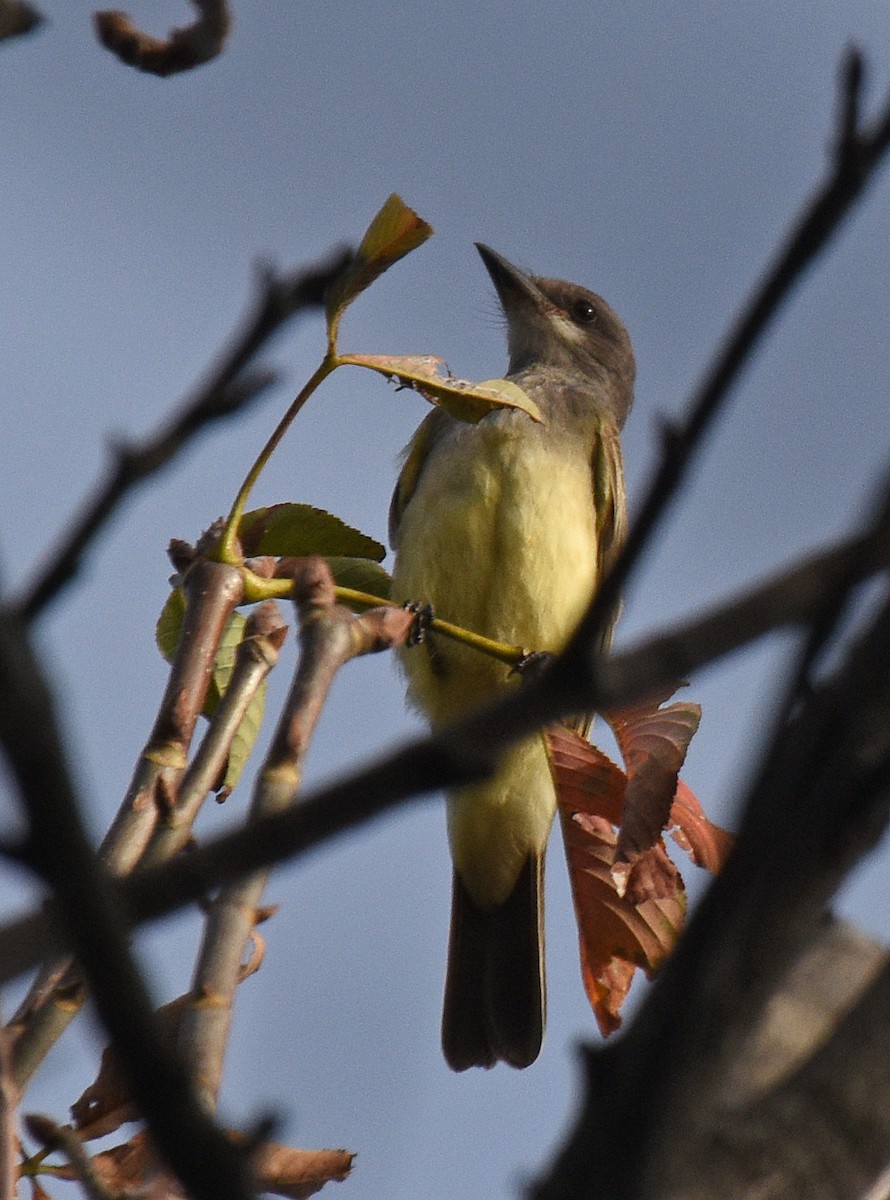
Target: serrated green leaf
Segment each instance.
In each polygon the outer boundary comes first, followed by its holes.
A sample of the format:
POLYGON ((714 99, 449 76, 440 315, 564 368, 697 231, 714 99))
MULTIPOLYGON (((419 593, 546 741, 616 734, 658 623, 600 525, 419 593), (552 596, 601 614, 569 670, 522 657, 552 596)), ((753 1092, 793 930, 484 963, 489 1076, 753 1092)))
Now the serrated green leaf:
POLYGON ((299 557, 314 554, 339 557, 354 557, 380 561, 385 557, 386 549, 382 544, 353 528, 332 514, 307 504, 283 503, 245 513, 239 526, 239 536, 244 554, 248 557, 263 555, 299 557))
POLYGON ((335 326, 345 308, 380 275, 401 258, 429 238, 433 231, 430 225, 421 218, 395 194, 390 195, 371 222, 353 259, 329 288, 326 299, 326 312, 329 329, 335 326))
POLYGON ((543 423, 544 419, 537 405, 518 385, 506 379, 494 379, 476 383, 441 374, 445 362, 436 356, 396 356, 355 354, 340 356, 344 364, 366 367, 417 391, 428 401, 441 407, 456 419, 473 424, 498 408, 509 407, 522 410, 538 423, 543 423))
POLYGON ((389 599, 392 582, 390 575, 378 562, 366 558, 346 557, 327 557, 336 585, 371 594, 384 599, 389 599))
POLYGON ((233 790, 241 775, 255 744, 264 717, 266 693, 265 679, 259 686, 245 713, 233 739, 229 754, 223 786, 229 791, 233 790))

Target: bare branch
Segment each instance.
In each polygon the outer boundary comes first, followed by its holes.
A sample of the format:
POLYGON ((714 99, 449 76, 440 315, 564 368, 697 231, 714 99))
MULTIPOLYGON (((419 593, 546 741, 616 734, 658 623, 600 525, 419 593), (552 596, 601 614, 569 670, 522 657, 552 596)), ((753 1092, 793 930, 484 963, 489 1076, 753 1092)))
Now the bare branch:
POLYGON ((202 804, 224 772, 234 737, 259 686, 276 664, 286 633, 278 607, 272 600, 257 606, 248 618, 243 638, 237 647, 234 667, 226 691, 214 713, 206 735, 182 779, 173 806, 162 817, 140 862, 141 867, 158 864, 170 859, 183 848, 202 804))
POLYGON ((191 399, 187 400, 159 430, 139 444, 117 448, 103 480, 86 501, 41 570, 15 603, 25 620, 34 620, 74 577, 90 545, 129 492, 168 465, 188 442, 212 423, 244 407, 270 386, 273 376, 268 372, 244 373, 251 359, 281 326, 300 311, 321 306, 326 287, 348 261, 349 251, 344 251, 318 265, 280 277, 267 268, 260 275, 259 294, 251 314, 223 352, 221 361, 191 399))
MULTIPOLYGON (((583 1113, 551 1176, 537 1194, 550 1200, 565 1200, 587 1194, 573 1183, 580 1169, 599 1180, 605 1193, 622 1200, 645 1195, 653 1200, 686 1195, 695 1154, 686 1155, 684 1146, 710 1144, 726 1114, 726 1083, 763 1008, 779 987, 788 967, 817 933, 829 900, 850 867, 876 845, 890 814, 890 683, 885 666, 890 659, 890 596, 837 670, 787 719, 785 715, 744 809, 745 815, 731 859, 712 885, 625 1038, 615 1046, 588 1056, 588 1090, 583 1113)), ((717 1164, 721 1195, 777 1197, 815 1192, 793 1186, 800 1161, 819 1153, 807 1149, 810 1132, 788 1130, 776 1154, 784 1161, 784 1173, 773 1163, 769 1184, 750 1192, 729 1190, 717 1164)), ((890 1123, 885 1122, 883 1154, 890 1154, 890 1123)), ((858 1081, 850 1080, 850 1102, 863 1093, 858 1081)), ((890 1039, 885 1008, 884 1023, 872 1032, 890 1039)), ((845 1184, 832 1195, 859 1194, 845 1184)), ((861 1135, 854 1123, 848 1141, 861 1135)))
POLYGON ((11 1059, 11 1038, 8 1030, 0 1028, 0 1200, 15 1200, 17 1191, 19 1146, 16 1123, 19 1091, 14 1082, 11 1059))
MULTIPOLYGON (((186 768, 188 750, 209 685, 217 647, 229 617, 243 596, 243 582, 239 569, 201 559, 186 574, 184 583, 187 599, 180 644, 151 735, 138 760, 128 791, 99 851, 103 862, 114 875, 125 875, 139 861, 157 825, 160 814, 170 808, 186 768)), ((22 1088, 83 1005, 85 994, 79 974, 68 955, 45 964, 10 1023, 16 1034, 12 1055, 17 1084, 22 1088)))
MULTIPOLYGON (((299 623, 301 652, 296 674, 267 758, 258 776, 250 814, 251 822, 291 809, 299 787, 303 762, 336 672, 349 660, 361 654, 383 650, 406 640, 415 620, 408 611, 387 609, 358 616, 335 602, 334 581, 328 564, 319 557, 293 561, 293 597, 299 623), (385 622, 385 634, 380 634, 380 621, 385 622)), ((232 1018, 234 999, 246 947, 258 920, 269 869, 262 869, 222 889, 211 906, 191 992, 191 1002, 183 1014, 177 1042, 208 1107, 215 1106, 232 1018)))
POLYGON ((876 173, 890 144, 890 100, 870 127, 853 126, 859 115, 861 60, 857 52, 851 50, 842 66, 840 80, 840 132, 830 175, 806 205, 713 359, 690 402, 684 424, 666 431, 662 458, 631 527, 626 544, 575 635, 576 644, 595 645, 600 629, 606 626, 625 586, 659 522, 664 518, 693 458, 711 424, 782 306, 827 245, 876 173))
POLYGON ((116 1045, 134 1097, 172 1169, 197 1200, 248 1200, 250 1189, 244 1162, 196 1099, 181 1063, 158 1031, 151 1003, 129 952, 127 923, 120 895, 108 871, 89 846, 80 818, 74 785, 58 731, 52 698, 22 621, 10 613, 0 612, 0 739, 27 813, 28 829, 25 858, 51 889, 68 938, 88 979, 98 1014, 116 1045))
POLYGON ((164 77, 192 69, 220 56, 232 24, 226 0, 191 0, 200 15, 192 25, 172 30, 167 40, 158 39, 139 30, 126 13, 118 11, 102 11, 94 14, 94 23, 99 41, 123 62, 145 72, 164 77))

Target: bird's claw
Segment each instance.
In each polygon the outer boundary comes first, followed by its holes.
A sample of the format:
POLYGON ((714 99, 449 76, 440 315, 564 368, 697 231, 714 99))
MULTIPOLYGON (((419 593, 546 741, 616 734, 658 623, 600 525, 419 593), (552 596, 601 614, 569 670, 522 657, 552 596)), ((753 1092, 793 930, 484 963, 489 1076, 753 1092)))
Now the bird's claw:
POLYGON ((406 646, 415 646, 421 644, 425 641, 434 617, 433 605, 416 602, 406 602, 403 607, 409 612, 414 614, 414 620, 406 642, 406 646))
POLYGON ((554 657, 550 652, 542 651, 525 651, 512 669, 512 673, 529 678, 537 677, 549 664, 554 657))

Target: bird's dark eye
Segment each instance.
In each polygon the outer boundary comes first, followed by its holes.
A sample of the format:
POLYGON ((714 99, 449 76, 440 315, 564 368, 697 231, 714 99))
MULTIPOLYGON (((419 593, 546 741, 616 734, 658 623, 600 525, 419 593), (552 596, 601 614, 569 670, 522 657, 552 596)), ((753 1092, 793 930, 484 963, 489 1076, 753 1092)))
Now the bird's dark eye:
POLYGON ((583 299, 579 299, 572 304, 571 311, 572 318, 580 325, 590 325, 594 323, 596 319, 596 312, 594 306, 589 300, 583 299))

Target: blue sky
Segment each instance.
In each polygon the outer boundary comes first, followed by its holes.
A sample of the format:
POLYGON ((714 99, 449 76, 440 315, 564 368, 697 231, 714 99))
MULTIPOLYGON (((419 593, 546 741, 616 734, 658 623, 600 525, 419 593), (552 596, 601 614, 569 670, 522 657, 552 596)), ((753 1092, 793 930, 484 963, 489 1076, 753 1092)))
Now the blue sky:
MULTIPOLYGON (((659 419, 680 413, 713 348, 788 222, 822 174, 833 120, 837 61, 851 39, 867 54, 873 106, 890 88, 890 11, 884 3, 587 4, 433 6, 376 2, 239 4, 227 54, 206 68, 165 82, 122 67, 94 43, 87 4, 46 4, 50 22, 37 36, 0 48, 0 241, 4 467, 0 480, 0 569, 8 587, 26 578, 101 467, 109 438, 149 431, 198 378, 246 305, 257 258, 296 265, 358 235, 393 189, 437 228, 434 239, 387 274, 347 314, 341 344, 358 352, 439 352, 463 376, 487 379, 503 370, 506 354, 492 290, 471 243, 481 239, 532 272, 572 279, 603 293, 628 325, 638 358, 637 400, 624 441, 632 509, 656 454, 659 419)), ((267 962, 240 994, 222 1112, 232 1125, 271 1108, 282 1115, 281 1140, 358 1150, 356 1173, 341 1194, 395 1200, 419 1195, 506 1197, 549 1156, 573 1108, 577 1041, 597 1034, 581 990, 562 851, 553 844, 548 875, 550 1025, 541 1060, 530 1070, 450 1075, 437 1048, 450 879, 440 803, 428 800, 277 874, 268 895, 282 910, 266 927, 267 962)), ((888 457, 890 173, 883 174, 826 256, 804 281, 722 417, 627 601, 618 641, 627 642, 846 532, 864 509, 888 457)), ((163 549, 171 535, 191 538, 225 509, 255 452, 322 350, 322 323, 313 317, 278 340, 267 355, 286 379, 253 413, 208 436, 121 513, 77 584, 39 626, 46 662, 64 696, 63 717, 92 827, 101 834, 122 795, 165 679, 152 634, 170 573, 163 549)), ((382 540, 398 454, 425 410, 419 398, 347 369, 325 384, 281 447, 256 492, 257 503, 300 499, 324 506, 382 540)), ((700 674, 688 690, 705 708, 684 776, 713 814, 731 825, 758 735, 768 720, 790 643, 775 639, 700 674)), ((351 665, 338 682, 309 761, 310 783, 393 744, 411 728, 394 666, 383 658, 351 665)), ((89 1077, 94 1035, 87 1021, 46 1065, 29 1104, 60 1116, 89 1077)), ((163 1000, 186 988, 197 925, 178 919, 140 942, 163 1000)), ((878 856, 849 890, 844 907, 875 934, 887 927, 886 861, 878 856)), ((184 3, 160 3, 132 12, 159 33, 189 17, 184 3)), ((10 878, 1 895, 10 912, 23 903, 24 881, 10 878)), ((209 832, 242 810, 236 795, 230 816, 213 808, 202 825, 209 832)))

